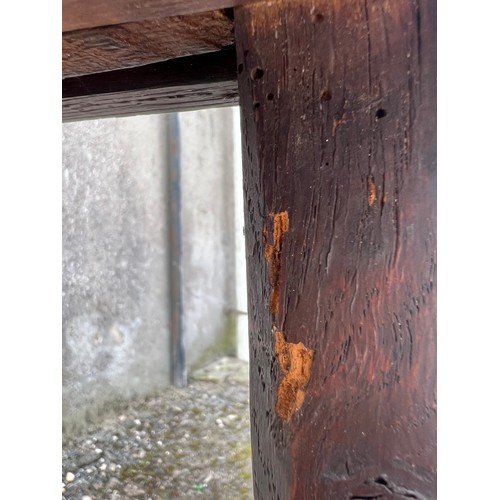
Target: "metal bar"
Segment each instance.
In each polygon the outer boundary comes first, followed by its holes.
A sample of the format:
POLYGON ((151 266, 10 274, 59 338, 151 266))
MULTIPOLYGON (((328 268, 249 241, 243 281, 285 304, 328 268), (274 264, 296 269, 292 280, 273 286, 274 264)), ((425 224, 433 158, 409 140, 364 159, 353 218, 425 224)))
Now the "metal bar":
POLYGON ((169 293, 170 331, 170 373, 171 383, 179 388, 187 385, 187 374, 185 356, 183 322, 182 283, 182 265, 181 212, 181 179, 180 156, 180 133, 177 113, 168 114, 167 123, 168 172, 168 235, 169 257, 169 293))

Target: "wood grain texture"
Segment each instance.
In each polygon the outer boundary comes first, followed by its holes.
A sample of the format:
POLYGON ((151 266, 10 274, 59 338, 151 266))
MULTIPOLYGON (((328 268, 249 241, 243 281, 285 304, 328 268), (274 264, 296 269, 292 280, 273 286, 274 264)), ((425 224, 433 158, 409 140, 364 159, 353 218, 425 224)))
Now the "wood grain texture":
POLYGON ((65 32, 83 29, 87 29, 105 26, 165 18, 167 17, 193 14, 232 7, 246 3, 251 0, 88 0, 84 2, 80 0, 62 0, 62 31, 65 32))
POLYGON ((238 103, 238 93, 236 77, 236 54, 233 46, 217 52, 174 59, 160 63, 120 70, 64 79, 63 83, 62 116, 64 121, 71 121, 87 119, 192 110, 210 107, 234 105, 238 103))
POLYGON ((434 0, 303 0, 290 4, 261 2, 235 9, 235 32, 242 116, 250 351, 250 387, 254 488, 256 499, 436 499, 436 6, 434 0), (281 385, 289 375, 288 345, 300 346, 299 352, 314 353, 308 379, 304 369, 297 370, 304 395, 282 408, 279 403, 281 385), (273 252, 273 261, 279 260, 279 270, 269 263, 277 214, 287 213, 287 232, 279 231, 279 252, 273 252), (277 288, 279 297, 276 306, 272 298, 277 288))
POLYGON ((209 13, 152 20, 63 33, 62 40, 62 58, 63 78, 126 68, 154 63, 174 58, 216 51, 234 43, 233 26, 232 21, 219 10, 209 13))

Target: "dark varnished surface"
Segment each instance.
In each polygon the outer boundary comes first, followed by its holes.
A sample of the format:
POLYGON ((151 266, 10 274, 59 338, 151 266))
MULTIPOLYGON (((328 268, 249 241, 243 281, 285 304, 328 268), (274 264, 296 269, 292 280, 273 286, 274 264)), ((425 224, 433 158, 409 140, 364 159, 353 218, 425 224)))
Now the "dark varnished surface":
POLYGON ((170 112, 195 109, 213 106, 224 106, 238 104, 238 95, 236 77, 236 58, 233 46, 217 52, 175 59, 155 64, 64 79, 62 83, 62 112, 64 121, 140 114, 170 112))
POLYGON ((255 498, 308 499, 404 498, 431 499, 436 497, 436 14, 433 0, 374 1, 321 0, 290 5, 262 3, 234 10, 242 116, 249 301, 251 373, 251 410, 255 498), (287 423, 276 411, 279 386, 284 377, 276 349, 276 330, 283 332, 286 342, 315 352, 303 401, 287 423), (289 224, 279 247, 279 280, 266 259, 266 245, 273 244, 273 217, 287 211, 289 224), (273 311, 269 303, 279 283, 279 306, 273 311))

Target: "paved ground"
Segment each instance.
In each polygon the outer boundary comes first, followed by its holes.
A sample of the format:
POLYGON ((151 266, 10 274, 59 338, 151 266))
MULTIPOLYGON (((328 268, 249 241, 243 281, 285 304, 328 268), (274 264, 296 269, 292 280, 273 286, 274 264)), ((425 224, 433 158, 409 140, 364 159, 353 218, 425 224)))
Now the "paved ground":
POLYGON ((158 500, 183 498, 252 499, 248 390, 248 364, 234 359, 225 358, 196 373, 186 389, 170 388, 161 395, 132 401, 117 412, 107 416, 97 425, 90 426, 79 437, 65 438, 63 443, 62 498, 68 500, 94 500, 107 499, 116 500, 132 498, 158 500))

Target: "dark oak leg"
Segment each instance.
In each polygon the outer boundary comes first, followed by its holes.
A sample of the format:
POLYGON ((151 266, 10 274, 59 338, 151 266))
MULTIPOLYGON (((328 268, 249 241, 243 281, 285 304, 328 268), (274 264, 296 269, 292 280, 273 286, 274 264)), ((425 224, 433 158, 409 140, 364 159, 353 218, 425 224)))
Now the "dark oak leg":
POLYGON ((436 6, 432 0, 302 0, 286 2, 261 2, 234 9, 242 119, 249 298, 252 442, 255 497, 259 499, 436 498, 436 6))

